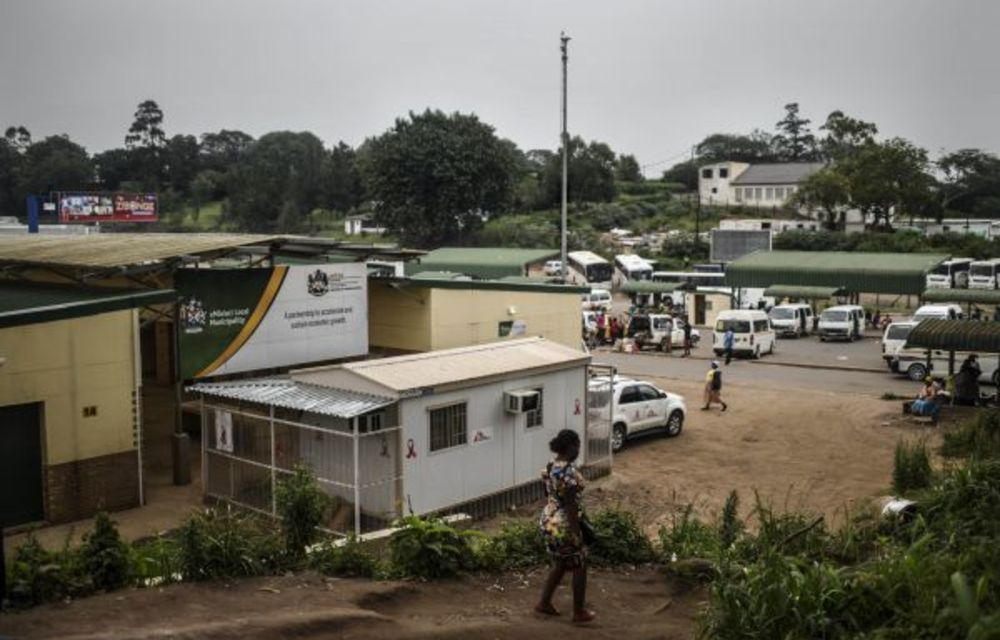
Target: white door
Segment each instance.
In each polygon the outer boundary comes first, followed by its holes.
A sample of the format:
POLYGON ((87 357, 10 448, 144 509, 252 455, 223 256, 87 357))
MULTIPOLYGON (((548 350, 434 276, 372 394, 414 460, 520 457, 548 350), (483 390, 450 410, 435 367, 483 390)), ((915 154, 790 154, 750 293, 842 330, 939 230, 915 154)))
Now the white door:
POLYGON ((656 428, 665 424, 667 418, 666 413, 666 399, 660 397, 659 391, 652 386, 643 384, 639 386, 639 392, 644 404, 644 429, 656 428))
POLYGON ((644 429, 646 419, 645 402, 643 398, 638 385, 629 385, 623 388, 619 400, 620 411, 624 414, 630 432, 635 433, 644 429))

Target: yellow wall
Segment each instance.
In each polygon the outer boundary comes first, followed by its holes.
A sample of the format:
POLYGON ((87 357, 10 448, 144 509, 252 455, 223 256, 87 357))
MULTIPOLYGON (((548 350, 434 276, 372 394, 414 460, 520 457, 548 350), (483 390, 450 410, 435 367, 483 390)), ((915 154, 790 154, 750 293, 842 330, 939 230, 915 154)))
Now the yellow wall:
POLYGON ((410 287, 393 288, 387 283, 370 280, 368 299, 369 344, 373 347, 411 351, 427 351, 431 349, 430 309, 431 290, 426 288, 410 287))
POLYGON ((132 393, 136 386, 134 345, 135 335, 134 311, 124 310, 82 318, 0 329, 0 356, 7 360, 0 370, 0 406, 44 401, 43 416, 47 466, 126 451, 133 449, 133 408, 132 393), (97 416, 83 418, 83 407, 97 406, 97 416))

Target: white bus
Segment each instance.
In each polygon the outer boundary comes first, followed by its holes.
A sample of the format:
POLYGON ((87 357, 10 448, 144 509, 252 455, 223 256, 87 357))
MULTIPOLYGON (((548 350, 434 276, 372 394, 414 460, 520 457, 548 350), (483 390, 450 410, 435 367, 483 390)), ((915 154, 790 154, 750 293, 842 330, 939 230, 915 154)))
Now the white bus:
POLYGON ((993 259, 972 262, 970 266, 968 284, 969 288, 982 289, 997 289, 1000 278, 1000 258, 991 258, 993 259))
POLYGON ((969 270, 973 260, 970 258, 953 258, 943 262, 929 272, 926 278, 926 286, 929 288, 967 288, 969 280, 969 270))
POLYGON ((615 256, 614 262, 618 277, 619 282, 643 280, 649 280, 653 273, 653 268, 651 263, 637 255, 633 254, 621 254, 615 256))
POLYGON ((567 254, 567 272, 568 279, 575 283, 582 284, 588 284, 593 288, 611 289, 613 274, 612 265, 605 259, 590 251, 575 251, 567 254))

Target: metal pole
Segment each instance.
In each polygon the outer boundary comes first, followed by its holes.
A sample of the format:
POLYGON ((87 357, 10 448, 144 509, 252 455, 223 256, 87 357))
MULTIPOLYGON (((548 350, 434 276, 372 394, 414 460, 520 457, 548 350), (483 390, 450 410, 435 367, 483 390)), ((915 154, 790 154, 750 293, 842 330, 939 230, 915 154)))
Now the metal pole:
POLYGON ((180 338, 180 301, 175 301, 173 305, 173 356, 174 378, 174 401, 175 405, 174 418, 174 432, 172 436, 173 452, 173 480, 175 485, 186 485, 191 483, 190 456, 190 440, 183 427, 182 386, 183 382, 181 373, 180 350, 179 342, 180 338))
POLYGON ((355 536, 361 536, 360 484, 359 463, 359 440, 358 417, 353 418, 353 456, 354 466, 353 470, 354 484, 354 501, 355 505, 354 532, 355 536))
POLYGON ((569 139, 567 131, 567 69, 568 53, 567 49, 570 38, 562 31, 560 35, 562 60, 562 129, 561 133, 562 147, 562 173, 561 196, 561 247, 560 251, 561 261, 561 276, 564 283, 567 278, 567 211, 568 151, 569 139))
POLYGON ((276 504, 276 466, 275 433, 275 424, 274 420, 275 410, 274 405, 270 405, 269 410, 270 443, 271 479, 271 491, 272 515, 277 515, 276 504))

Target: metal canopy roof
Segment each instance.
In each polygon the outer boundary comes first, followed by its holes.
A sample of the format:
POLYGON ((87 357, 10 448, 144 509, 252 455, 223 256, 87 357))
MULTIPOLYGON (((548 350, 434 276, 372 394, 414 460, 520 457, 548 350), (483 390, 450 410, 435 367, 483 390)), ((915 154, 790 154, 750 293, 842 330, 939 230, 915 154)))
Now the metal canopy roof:
POLYGON ((1000 305, 1000 290, 980 289, 956 289, 932 288, 926 290, 921 296, 924 301, 929 302, 948 302, 982 304, 1000 305))
POLYGON ((906 347, 950 351, 1000 353, 1000 323, 963 320, 928 319, 920 322, 911 330, 907 337, 906 347))
POLYGON ((515 291, 541 293, 573 294, 578 295, 590 292, 590 287, 547 282, 543 279, 530 278, 531 282, 506 278, 495 280, 475 280, 464 277, 454 277, 458 274, 451 273, 446 277, 432 274, 428 276, 426 272, 406 278, 379 278, 379 282, 385 282, 394 287, 411 287, 437 289, 449 289, 515 291))
POLYGON ((827 299, 844 292, 843 287, 837 287, 801 286, 778 284, 766 288, 763 295, 767 297, 782 298, 823 299, 827 299))
POLYGON ((0 328, 75 318, 157 304, 173 302, 178 297, 174 290, 138 290, 96 289, 7 281, 0 281, 0 328))
POLYGON ((671 293, 677 290, 686 289, 686 283, 672 282, 662 282, 643 280, 639 280, 633 281, 631 280, 626 282, 621 286, 620 291, 624 293, 635 293, 639 294, 656 293, 671 293))
POLYGON ((927 273, 949 257, 941 254, 780 251, 756 251, 732 262, 727 266, 725 282, 728 286, 766 288, 776 284, 833 287, 842 287, 849 292, 880 293, 919 295, 925 291, 927 273))
POLYGON ((515 275, 525 275, 525 266, 559 256, 559 251, 554 249, 472 248, 440 248, 430 252, 420 260, 419 264, 411 263, 406 266, 408 275, 422 271, 450 271, 486 279, 492 279, 515 275))
POLYGON ((342 418, 351 418, 392 405, 396 401, 389 398, 325 387, 321 387, 287 378, 265 378, 213 383, 201 383, 190 386, 188 390, 208 396, 273 406, 342 418))

